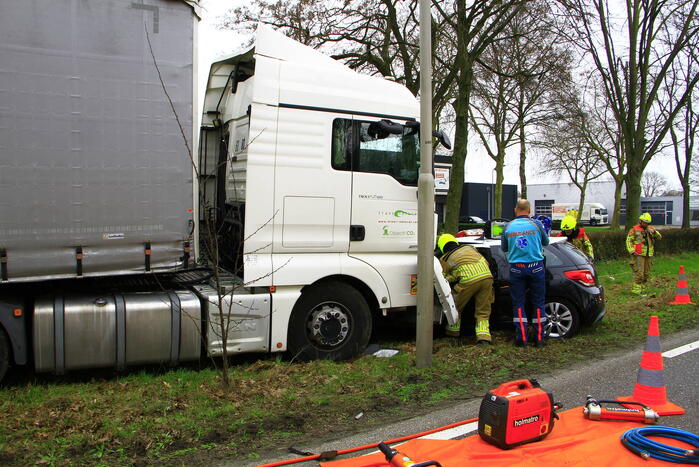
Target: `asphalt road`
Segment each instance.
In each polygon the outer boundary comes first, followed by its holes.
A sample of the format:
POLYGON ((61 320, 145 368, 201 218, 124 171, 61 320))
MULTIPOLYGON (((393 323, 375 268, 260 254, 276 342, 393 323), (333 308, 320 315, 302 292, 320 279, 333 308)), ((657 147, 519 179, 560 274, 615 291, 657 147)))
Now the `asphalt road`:
MULTIPOLYGON (((636 350, 610 355, 598 361, 581 364, 566 370, 543 376, 538 379, 543 388, 553 393, 555 402, 562 402, 564 409, 582 406, 588 393, 598 399, 612 399, 633 393, 645 339, 636 350)), ((661 346, 664 353, 687 344, 695 343, 692 350, 670 358, 664 357, 664 378, 669 400, 685 408, 685 415, 660 417, 659 425, 676 427, 695 433, 699 433, 699 349, 699 329, 663 338, 661 325, 661 346)), ((320 443, 293 446, 298 449, 315 453, 344 449, 396 438, 432 429, 463 420, 477 417, 481 399, 473 399, 422 416, 404 420, 340 439, 320 443)), ((230 460, 220 465, 229 466, 251 466, 293 458, 294 454, 288 453, 285 447, 277 451, 262 453, 263 457, 254 461, 230 460)), ((472 434, 455 433, 451 438, 458 438, 472 434)), ((296 464, 306 466, 319 464, 315 461, 296 464)))

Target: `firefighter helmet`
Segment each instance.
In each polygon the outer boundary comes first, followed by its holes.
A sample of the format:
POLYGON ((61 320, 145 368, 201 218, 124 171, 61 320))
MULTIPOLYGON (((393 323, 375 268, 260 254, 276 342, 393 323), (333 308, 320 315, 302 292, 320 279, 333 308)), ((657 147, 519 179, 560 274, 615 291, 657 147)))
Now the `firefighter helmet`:
POLYGON ((565 216, 562 221, 561 224, 561 229, 564 230, 571 230, 575 229, 577 222, 576 223, 576 218, 572 216, 565 216))
POLYGON ((647 212, 645 212, 639 216, 639 220, 650 224, 652 221, 651 215, 647 212))
POLYGON ((437 245, 439 249, 443 254, 445 245, 452 242, 457 243, 458 243, 456 239, 453 235, 444 233, 446 234, 444 234, 440 235, 437 242, 437 245))

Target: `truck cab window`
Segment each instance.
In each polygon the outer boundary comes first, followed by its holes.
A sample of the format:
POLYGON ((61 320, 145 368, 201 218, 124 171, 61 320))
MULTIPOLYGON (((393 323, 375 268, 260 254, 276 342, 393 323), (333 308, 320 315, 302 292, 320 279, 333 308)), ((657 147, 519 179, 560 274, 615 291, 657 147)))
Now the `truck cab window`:
POLYGON ((333 169, 350 171, 351 169, 352 140, 352 120, 346 119, 335 119, 333 123, 332 148, 332 156, 331 161, 333 169))
POLYGON ((402 134, 390 134, 382 131, 375 122, 362 122, 345 119, 336 119, 333 124, 332 157, 332 167, 338 170, 349 170, 390 175, 402 184, 416 186, 419 172, 419 133, 409 128, 405 128, 402 134))
POLYGON ((364 172, 379 173, 390 175, 404 185, 416 185, 418 176, 419 144, 417 133, 405 128, 402 134, 387 134, 380 131, 375 123, 369 122, 360 122, 358 163, 356 170, 364 172))

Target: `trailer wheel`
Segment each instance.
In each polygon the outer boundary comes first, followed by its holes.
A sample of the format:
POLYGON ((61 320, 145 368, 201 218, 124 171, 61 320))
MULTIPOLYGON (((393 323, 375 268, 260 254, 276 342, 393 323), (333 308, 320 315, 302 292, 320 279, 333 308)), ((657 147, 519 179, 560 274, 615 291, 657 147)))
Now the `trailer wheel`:
POLYGON ((10 353, 9 341, 6 334, 4 330, 0 326, 0 382, 2 381, 7 371, 9 365, 10 353))
POLYGON ((320 359, 341 360, 348 359, 360 353, 368 344, 372 328, 372 320, 369 307, 362 294, 349 285, 338 282, 329 282, 316 285, 302 294, 294 308, 289 322, 288 341, 288 349, 294 358, 305 360, 315 360, 320 359))

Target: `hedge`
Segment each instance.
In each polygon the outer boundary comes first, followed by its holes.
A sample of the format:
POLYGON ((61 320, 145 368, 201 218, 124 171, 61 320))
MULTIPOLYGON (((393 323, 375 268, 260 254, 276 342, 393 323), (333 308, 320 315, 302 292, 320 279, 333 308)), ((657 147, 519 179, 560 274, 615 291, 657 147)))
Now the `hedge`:
MULTIPOLYGON (((599 231, 587 233, 590 239, 594 249, 595 260, 609 260, 627 257, 628 255, 625 244, 627 233, 626 231, 599 231)), ((686 251, 699 251, 699 228, 693 228, 688 230, 676 229, 658 229, 662 235, 662 239, 655 244, 655 254, 665 254, 676 253, 686 251)))

